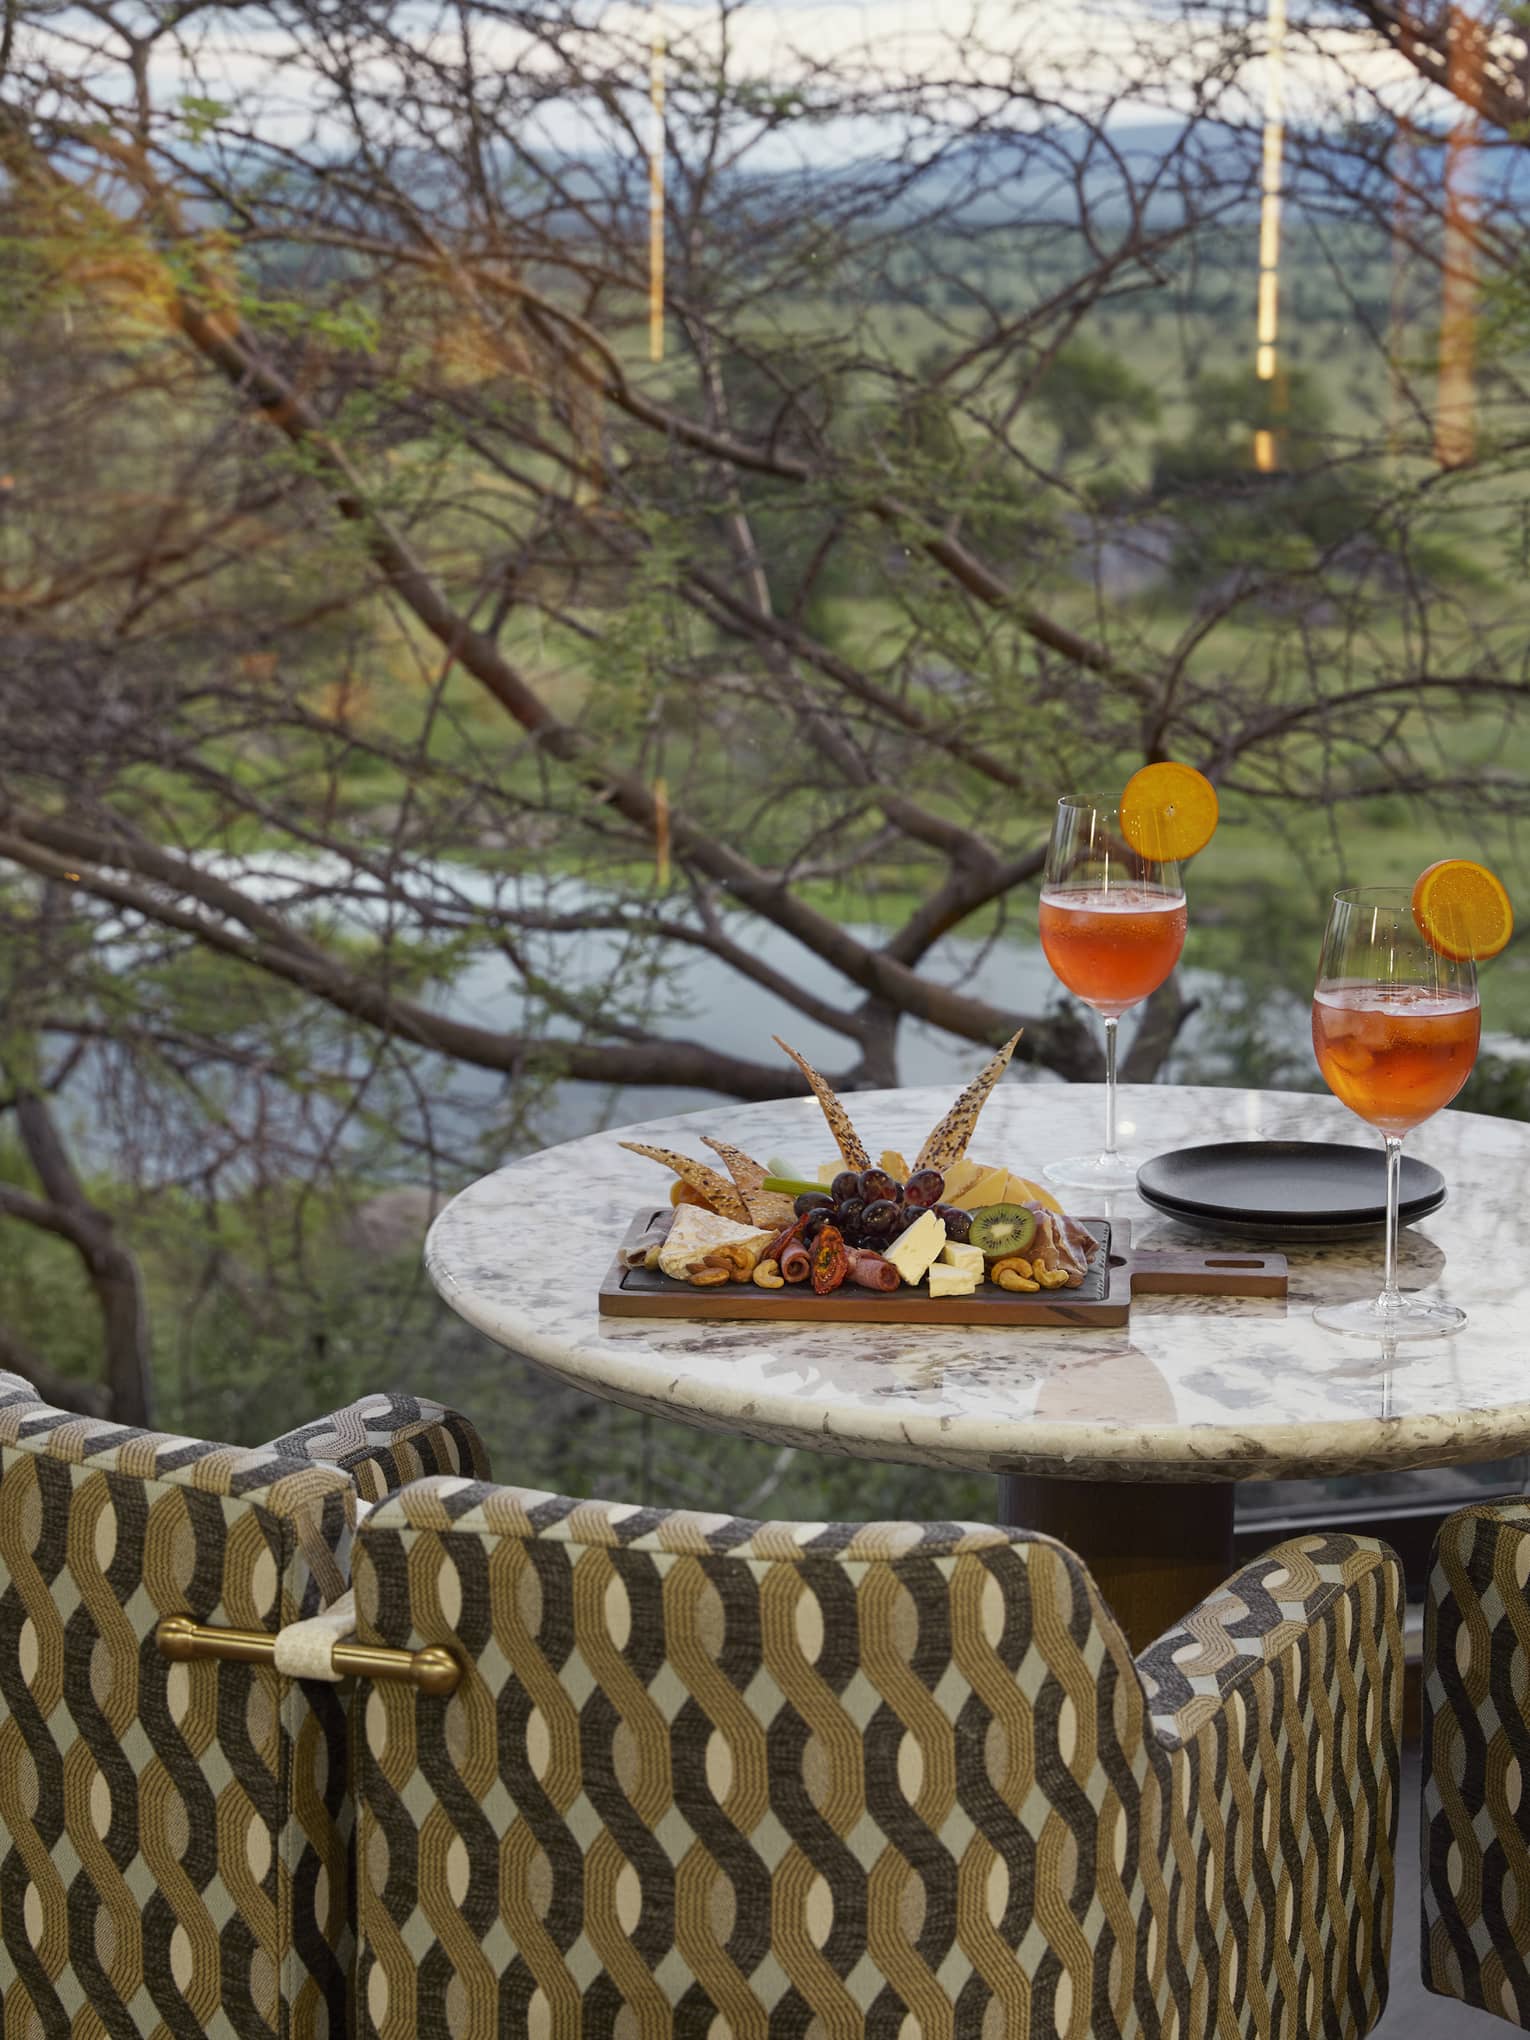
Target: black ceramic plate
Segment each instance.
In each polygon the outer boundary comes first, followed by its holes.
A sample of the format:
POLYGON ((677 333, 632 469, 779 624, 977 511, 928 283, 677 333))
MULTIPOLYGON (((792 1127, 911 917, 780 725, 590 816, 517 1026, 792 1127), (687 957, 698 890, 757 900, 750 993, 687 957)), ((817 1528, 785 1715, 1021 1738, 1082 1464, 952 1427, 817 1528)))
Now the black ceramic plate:
MULTIPOLYGON (((1378 1142, 1377 1148, 1304 1142, 1250 1141, 1186 1148, 1154 1157, 1138 1171, 1138 1190, 1148 1204, 1189 1226, 1245 1238, 1261 1237, 1318 1240, 1361 1236, 1385 1226, 1385 1162, 1378 1142)), ((1407 1224, 1428 1215, 1445 1200, 1445 1182, 1438 1170, 1405 1155, 1401 1172, 1400 1222, 1407 1224)))

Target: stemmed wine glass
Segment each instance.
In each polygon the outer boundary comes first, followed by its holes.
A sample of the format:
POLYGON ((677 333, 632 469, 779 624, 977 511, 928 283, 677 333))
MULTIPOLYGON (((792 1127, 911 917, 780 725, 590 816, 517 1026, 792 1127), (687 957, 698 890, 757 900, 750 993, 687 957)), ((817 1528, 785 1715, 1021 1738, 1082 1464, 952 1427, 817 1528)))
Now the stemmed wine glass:
POLYGON ((1317 1323, 1335 1331, 1391 1340, 1434 1337, 1459 1331, 1467 1314, 1451 1304, 1406 1300, 1397 1287, 1397 1243, 1400 1165, 1404 1135, 1453 1101, 1471 1073, 1480 1039, 1480 1011, 1474 962, 1440 953, 1426 941, 1415 920, 1409 888, 1367 886, 1335 893, 1324 940, 1312 1016, 1313 1045, 1321 1075, 1336 1098, 1383 1135, 1386 1158, 1386 1235, 1384 1287, 1376 1300, 1321 1307, 1313 1313, 1317 1323))
POLYGON ((1188 915, 1178 863, 1149 858, 1132 849, 1120 831, 1119 805, 1107 798, 1066 796, 1059 800, 1050 840, 1039 917, 1040 940, 1048 961, 1062 985, 1104 1018, 1106 1072, 1104 1151, 1059 1161, 1043 1170, 1047 1180, 1065 1188, 1109 1190, 1133 1188, 1143 1157, 1119 1152, 1116 1145, 1116 1051, 1119 1016, 1147 997, 1167 979, 1181 955, 1188 915))

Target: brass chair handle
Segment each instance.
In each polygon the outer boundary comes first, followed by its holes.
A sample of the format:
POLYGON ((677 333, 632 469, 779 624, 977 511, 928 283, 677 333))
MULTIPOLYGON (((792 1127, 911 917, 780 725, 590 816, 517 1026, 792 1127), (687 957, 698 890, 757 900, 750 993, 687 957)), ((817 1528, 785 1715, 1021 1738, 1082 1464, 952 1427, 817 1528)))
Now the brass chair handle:
MULTIPOLYGON (((341 1641, 333 1646, 331 1661, 336 1678, 350 1676, 412 1682, 421 1692, 442 1697, 456 1691, 463 1669, 452 1653, 439 1645, 411 1651, 341 1641)), ((269 1632, 219 1628, 200 1624, 185 1616, 166 1616, 157 1623, 155 1633, 158 1649, 170 1660, 180 1662, 215 1659, 258 1664, 274 1664, 276 1637, 269 1632)))

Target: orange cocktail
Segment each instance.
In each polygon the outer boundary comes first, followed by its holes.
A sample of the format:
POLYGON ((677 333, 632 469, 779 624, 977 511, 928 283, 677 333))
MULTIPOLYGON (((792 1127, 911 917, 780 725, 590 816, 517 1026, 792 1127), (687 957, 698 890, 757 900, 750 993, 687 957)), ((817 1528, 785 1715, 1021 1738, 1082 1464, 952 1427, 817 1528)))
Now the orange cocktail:
POLYGON ((1460 990, 1394 983, 1342 980, 1320 984, 1314 998, 1312 1018, 1313 1043, 1319 1068, 1330 1090, 1345 1106, 1385 1133, 1402 1135, 1448 1105, 1460 1091, 1473 1069, 1480 1038, 1480 1009, 1475 997, 1460 990))
POLYGON ((1129 884, 1115 887, 1047 887, 1041 894, 1039 918, 1040 941, 1050 966, 1065 987, 1104 1015, 1117 1016, 1150 995, 1166 980, 1181 955, 1188 920, 1183 892, 1129 884))

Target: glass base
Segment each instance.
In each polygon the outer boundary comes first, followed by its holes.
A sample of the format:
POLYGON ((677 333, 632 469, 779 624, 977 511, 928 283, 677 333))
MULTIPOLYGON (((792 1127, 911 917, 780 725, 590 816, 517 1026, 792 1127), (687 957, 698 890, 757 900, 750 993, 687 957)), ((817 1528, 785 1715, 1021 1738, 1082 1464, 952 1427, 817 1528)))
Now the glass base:
POLYGON ((1063 1188, 1106 1191, 1135 1190, 1138 1170, 1149 1158, 1144 1154, 1120 1151, 1110 1154, 1099 1152, 1067 1158, 1044 1167, 1041 1174, 1048 1183, 1063 1188))
POLYGON ((1401 1307, 1385 1308, 1380 1298, 1318 1308, 1313 1311, 1313 1321, 1328 1331, 1386 1341, 1431 1339, 1457 1334, 1467 1323, 1467 1314, 1457 1307, 1437 1302, 1404 1302, 1401 1307))

